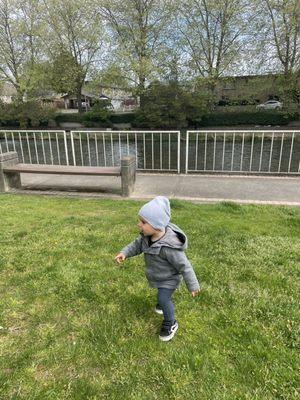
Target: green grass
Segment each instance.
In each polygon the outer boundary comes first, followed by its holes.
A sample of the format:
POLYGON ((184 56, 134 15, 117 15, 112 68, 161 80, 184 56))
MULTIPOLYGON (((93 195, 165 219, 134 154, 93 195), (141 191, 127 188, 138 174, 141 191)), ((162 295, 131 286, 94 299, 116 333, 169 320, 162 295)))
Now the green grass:
POLYGON ((60 399, 173 399, 230 400, 299 399, 299 324, 300 209, 284 207, 242 206, 226 203, 215 205, 198 205, 180 201, 172 201, 172 220, 188 234, 190 246, 187 253, 202 284, 202 293, 193 300, 183 283, 174 295, 179 330, 172 342, 162 343, 158 339, 161 317, 153 313, 156 292, 148 287, 144 276, 142 256, 129 259, 122 268, 115 265, 113 259, 118 250, 137 236, 137 212, 143 203, 134 201, 86 200, 8 195, 0 195, 0 226, 0 399, 60 399))

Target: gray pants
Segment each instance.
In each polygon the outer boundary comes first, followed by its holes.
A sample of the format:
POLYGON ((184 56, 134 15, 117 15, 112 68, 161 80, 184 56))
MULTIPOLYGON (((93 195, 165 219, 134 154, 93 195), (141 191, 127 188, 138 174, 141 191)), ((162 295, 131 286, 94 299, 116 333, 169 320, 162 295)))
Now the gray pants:
POLYGON ((175 320, 174 306, 171 298, 173 293, 176 289, 158 288, 157 299, 158 304, 159 304, 163 311, 164 317, 164 321, 173 323, 175 320))

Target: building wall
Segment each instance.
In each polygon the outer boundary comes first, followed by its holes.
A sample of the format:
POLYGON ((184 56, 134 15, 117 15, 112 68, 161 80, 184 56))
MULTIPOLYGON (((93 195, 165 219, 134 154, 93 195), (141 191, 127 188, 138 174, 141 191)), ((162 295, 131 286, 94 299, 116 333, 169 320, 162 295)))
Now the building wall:
POLYGON ((251 99, 259 101, 265 101, 277 95, 278 95, 278 90, 277 75, 266 75, 264 76, 247 76, 228 78, 224 78, 218 82, 216 89, 217 95, 220 100, 224 99, 233 100, 249 100, 251 99))

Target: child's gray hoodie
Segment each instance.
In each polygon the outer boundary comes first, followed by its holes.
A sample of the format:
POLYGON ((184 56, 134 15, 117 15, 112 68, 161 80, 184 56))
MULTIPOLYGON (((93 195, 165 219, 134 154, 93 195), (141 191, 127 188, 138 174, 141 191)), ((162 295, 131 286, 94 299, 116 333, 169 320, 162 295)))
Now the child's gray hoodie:
POLYGON ((166 228, 166 232, 164 236, 149 246, 148 238, 142 234, 135 240, 120 251, 128 258, 144 253, 146 268, 145 273, 150 286, 156 288, 160 287, 165 288, 175 289, 179 284, 183 278, 189 291, 195 291, 199 289, 199 284, 192 266, 183 251, 187 248, 188 241, 186 236, 182 230, 174 224, 170 223, 166 228))

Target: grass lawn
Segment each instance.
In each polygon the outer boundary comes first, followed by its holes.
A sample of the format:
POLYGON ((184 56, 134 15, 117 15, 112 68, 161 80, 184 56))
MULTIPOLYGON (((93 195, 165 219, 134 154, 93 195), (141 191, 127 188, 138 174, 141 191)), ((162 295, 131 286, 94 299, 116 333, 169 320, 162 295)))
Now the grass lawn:
POLYGON ((10 195, 0 195, 0 399, 59 399, 119 399, 230 400, 299 399, 299 361, 300 321, 299 311, 300 231, 300 208, 257 206, 240 206, 227 203, 216 205, 199 205, 178 201, 172 201, 172 220, 188 234, 190 244, 187 254, 202 285, 202 293, 193 300, 183 283, 174 295, 179 331, 170 343, 159 342, 158 335, 161 318, 153 312, 156 292, 148 287, 144 274, 142 255, 131 259, 121 267, 114 265, 113 258, 118 251, 137 236, 137 212, 143 203, 134 201, 90 200, 10 195))

